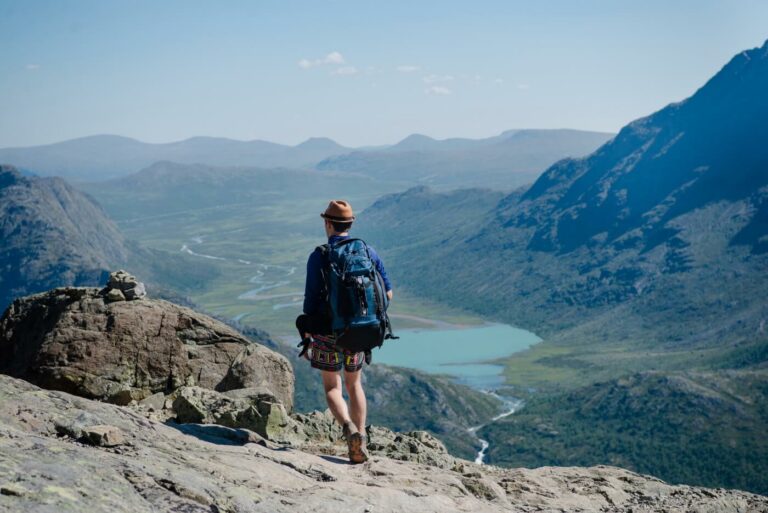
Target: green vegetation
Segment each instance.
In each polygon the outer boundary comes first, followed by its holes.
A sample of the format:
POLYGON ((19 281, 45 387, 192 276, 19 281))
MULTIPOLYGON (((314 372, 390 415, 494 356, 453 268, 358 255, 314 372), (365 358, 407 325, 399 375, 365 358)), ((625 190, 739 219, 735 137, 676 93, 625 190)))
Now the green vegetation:
POLYGON ((579 466, 609 464, 656 476, 673 483, 694 483, 703 486, 737 488, 768 495, 768 438, 764 434, 768 421, 768 375, 767 371, 729 371, 705 373, 645 373, 600 383, 553 396, 534 396, 519 413, 483 428, 479 435, 493 441, 487 454, 489 463, 515 467, 537 467, 542 465, 579 466))
POLYGON ((129 239, 137 241, 144 247, 182 256, 214 270, 200 286, 188 292, 191 300, 210 312, 280 334, 291 333, 303 291, 304 269, 308 253, 325 240, 319 213, 325 208, 328 198, 346 194, 358 210, 370 203, 382 190, 382 185, 364 177, 321 176, 317 172, 244 168, 214 168, 203 166, 162 163, 125 179, 82 186, 103 205, 129 239), (263 291, 241 296, 264 286, 263 291))

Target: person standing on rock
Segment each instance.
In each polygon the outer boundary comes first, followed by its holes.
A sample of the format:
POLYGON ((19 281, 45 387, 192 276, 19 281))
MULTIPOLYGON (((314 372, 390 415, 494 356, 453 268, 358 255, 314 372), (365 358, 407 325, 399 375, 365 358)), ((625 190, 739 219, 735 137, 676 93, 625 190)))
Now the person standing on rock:
POLYGON ((303 341, 299 345, 303 347, 300 355, 310 360, 312 368, 320 369, 328 407, 342 427, 351 463, 362 463, 368 459, 366 430, 366 399, 361 380, 363 363, 371 361, 371 349, 380 345, 385 338, 393 338, 386 310, 393 294, 392 287, 383 264, 376 251, 361 240, 348 236, 355 217, 351 205, 343 200, 332 200, 322 215, 328 243, 318 247, 308 257, 303 312, 295 322, 303 341), (349 397, 349 408, 342 395, 342 368, 344 372, 344 381, 349 397))

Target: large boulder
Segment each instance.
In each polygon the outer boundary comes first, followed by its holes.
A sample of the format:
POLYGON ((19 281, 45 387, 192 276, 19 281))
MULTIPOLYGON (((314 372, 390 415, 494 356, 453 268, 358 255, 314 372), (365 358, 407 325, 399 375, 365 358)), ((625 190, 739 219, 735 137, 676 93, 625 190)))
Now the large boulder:
POLYGON ((61 390, 85 397, 120 404, 141 400, 159 392, 170 393, 182 386, 196 386, 221 391, 253 387, 266 390, 281 402, 288 411, 292 409, 294 377, 292 369, 286 358, 245 338, 227 325, 192 310, 162 300, 110 301, 107 297, 110 288, 101 291, 95 288, 61 288, 15 300, 0 319, 0 372, 27 380, 44 388, 61 390))

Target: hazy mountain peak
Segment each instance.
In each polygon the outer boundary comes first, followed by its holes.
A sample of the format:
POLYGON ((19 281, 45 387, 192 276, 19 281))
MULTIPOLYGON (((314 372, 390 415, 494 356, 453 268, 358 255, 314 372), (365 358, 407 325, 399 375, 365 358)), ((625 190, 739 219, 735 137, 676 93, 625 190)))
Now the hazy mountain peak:
POLYGON ((57 143, 53 143, 52 145, 59 145, 91 143, 142 143, 136 139, 129 137, 113 134, 95 134, 93 135, 79 137, 62 141, 57 143))
POLYGON ((433 146, 440 142, 433 138, 423 134, 416 134, 416 133, 408 136, 391 147, 389 148, 401 151, 406 150, 419 150, 433 146))
POLYGON ((300 149, 321 150, 330 149, 335 150, 340 149, 344 149, 344 147, 340 145, 332 139, 325 137, 311 137, 294 147, 295 148, 300 149))

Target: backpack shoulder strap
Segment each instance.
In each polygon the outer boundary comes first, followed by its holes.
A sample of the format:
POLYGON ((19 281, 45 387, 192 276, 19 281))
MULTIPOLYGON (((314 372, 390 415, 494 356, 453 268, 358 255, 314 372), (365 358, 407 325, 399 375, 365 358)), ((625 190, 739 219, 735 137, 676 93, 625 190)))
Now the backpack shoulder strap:
POLYGON ((320 268, 323 287, 321 291, 321 295, 325 298, 327 298, 328 292, 328 271, 329 263, 328 254, 331 247, 327 244, 316 246, 315 251, 320 253, 321 257, 321 266, 320 268))

